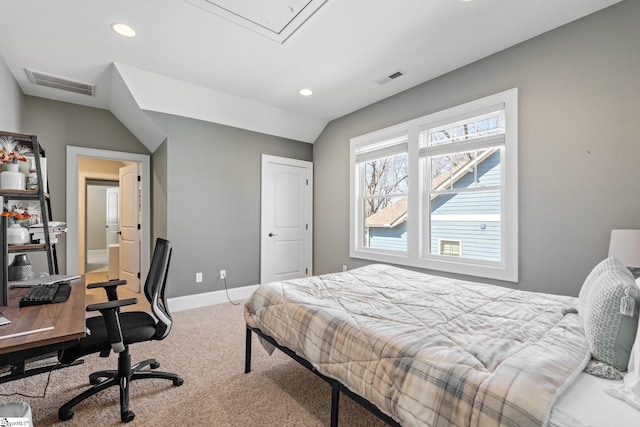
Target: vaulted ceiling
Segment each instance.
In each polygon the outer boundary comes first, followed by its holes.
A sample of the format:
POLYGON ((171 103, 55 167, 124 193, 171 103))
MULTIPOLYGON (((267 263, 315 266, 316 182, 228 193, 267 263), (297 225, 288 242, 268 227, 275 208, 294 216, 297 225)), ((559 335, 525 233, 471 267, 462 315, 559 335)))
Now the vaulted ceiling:
POLYGON ((312 143, 329 121, 611 5, 621 0, 537 0, 529 2, 508 0, 166 0, 120 0, 98 1, 76 0, 25 0, 0 2, 0 54, 25 94, 110 110, 153 152, 165 136, 145 112, 154 111, 205 120, 312 143), (92 96, 33 84, 25 70, 96 86, 92 96), (125 23, 137 31, 134 38, 122 37, 110 29, 113 23, 125 23), (306 87, 314 92, 311 96, 300 96, 299 91, 306 87), (388 78, 400 71, 400 77, 388 78))

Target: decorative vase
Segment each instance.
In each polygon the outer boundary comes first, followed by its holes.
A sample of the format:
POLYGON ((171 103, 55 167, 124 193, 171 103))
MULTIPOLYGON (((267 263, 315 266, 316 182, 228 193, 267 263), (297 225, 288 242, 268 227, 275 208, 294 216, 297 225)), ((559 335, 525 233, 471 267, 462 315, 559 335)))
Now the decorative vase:
POLYGON ((5 189, 12 189, 25 190, 25 175, 19 171, 19 164, 9 163, 4 164, 4 169, 0 174, 0 188, 5 189))
POLYGON ((14 259, 12 263, 8 267, 8 281, 19 281, 31 279, 33 276, 33 271, 32 266, 28 259, 26 254, 17 254, 14 259))
POLYGON ((7 243, 10 245, 19 245, 29 243, 30 237, 29 230, 23 227, 19 223, 15 223, 7 228, 7 243))

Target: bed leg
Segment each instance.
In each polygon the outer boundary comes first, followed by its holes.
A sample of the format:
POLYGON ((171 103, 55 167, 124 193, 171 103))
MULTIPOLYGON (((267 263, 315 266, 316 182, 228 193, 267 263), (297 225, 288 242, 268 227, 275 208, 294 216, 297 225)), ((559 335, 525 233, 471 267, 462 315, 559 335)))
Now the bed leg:
POLYGON ((251 369, 251 358, 252 336, 252 332, 247 326, 246 331, 246 337, 245 358, 245 373, 249 373, 251 369))
POLYGON ((331 405, 331 419, 330 423, 331 427, 337 427, 338 425, 339 398, 340 394, 340 385, 336 382, 332 382, 331 385, 332 390, 331 405))

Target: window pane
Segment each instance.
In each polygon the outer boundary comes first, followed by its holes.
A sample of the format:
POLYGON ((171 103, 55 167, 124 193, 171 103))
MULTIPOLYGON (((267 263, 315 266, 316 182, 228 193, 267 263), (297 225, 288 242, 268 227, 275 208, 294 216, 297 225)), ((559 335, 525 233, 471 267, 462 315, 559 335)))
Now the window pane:
POLYGON ((458 192, 436 195, 431 203, 430 222, 430 254, 440 255, 439 241, 443 240, 460 242, 461 251, 460 256, 466 258, 496 261, 500 261, 501 241, 500 190, 492 191, 458 192))
POLYGON ((388 198, 368 198, 364 200, 363 212, 366 212, 365 222, 365 229, 363 246, 369 248, 407 252, 407 196, 402 197, 388 198))
MULTIPOLYGON (((364 169, 365 197, 374 196, 385 196, 397 194, 408 194, 408 156, 407 152, 369 161, 364 164, 364 169)), ((383 202, 385 206, 389 202, 383 202)))

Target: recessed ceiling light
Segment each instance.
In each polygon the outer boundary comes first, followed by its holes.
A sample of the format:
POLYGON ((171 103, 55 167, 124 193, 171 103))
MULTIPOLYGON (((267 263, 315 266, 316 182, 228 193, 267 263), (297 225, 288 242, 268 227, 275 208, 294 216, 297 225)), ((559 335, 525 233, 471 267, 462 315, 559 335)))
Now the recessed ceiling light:
POLYGON ((305 96, 309 96, 313 94, 312 90, 308 89, 304 88, 306 89, 302 89, 299 91, 300 95, 305 96))
POLYGON ((137 34, 136 33, 132 28, 125 24, 117 23, 115 23, 111 25, 111 27, 115 32, 123 36, 128 37, 133 37, 137 34))

